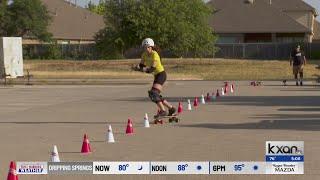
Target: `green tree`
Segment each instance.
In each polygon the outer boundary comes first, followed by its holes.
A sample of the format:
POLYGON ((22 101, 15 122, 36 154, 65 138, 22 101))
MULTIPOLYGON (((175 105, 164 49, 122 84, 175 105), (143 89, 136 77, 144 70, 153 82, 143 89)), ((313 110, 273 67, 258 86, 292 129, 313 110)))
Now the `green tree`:
POLYGON ((195 57, 199 57, 213 53, 214 49, 215 36, 211 28, 208 23, 208 19, 214 11, 201 0, 114 0, 106 0, 106 11, 104 16, 106 25, 106 28, 99 32, 96 37, 97 44, 99 49, 104 52, 115 52, 121 55, 126 49, 139 46, 143 38, 149 37, 154 39, 157 45, 172 52, 177 56, 192 55, 195 57))
POLYGON ((106 8, 105 9, 106 4, 104 0, 100 0, 98 4, 97 5, 93 4, 90 0, 87 6, 87 9, 92 12, 100 15, 104 15, 106 8))
POLYGON ((94 12, 96 5, 90 1, 89 0, 89 4, 88 2, 86 9, 87 8, 89 11, 94 12))
POLYGON ((34 37, 38 39, 43 41, 47 41, 51 40, 52 35, 47 29, 51 21, 51 17, 45 5, 44 6, 40 0, 15 0, 9 4, 5 3, 1 3, 0 12, 0 19, 3 20, 1 24, 1 28, 0 35, 3 36, 7 36, 34 37))
POLYGON ((6 22, 8 22, 8 17, 6 16, 7 12, 7 1, 5 0, 0 0, 0 35, 6 34, 5 33, 6 22))

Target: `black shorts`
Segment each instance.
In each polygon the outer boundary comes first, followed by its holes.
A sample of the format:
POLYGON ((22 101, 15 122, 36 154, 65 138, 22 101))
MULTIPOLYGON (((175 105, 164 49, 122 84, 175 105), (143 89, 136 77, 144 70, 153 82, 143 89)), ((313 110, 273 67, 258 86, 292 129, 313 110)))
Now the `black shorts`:
POLYGON ((153 84, 158 84, 163 85, 165 82, 167 78, 167 75, 165 71, 163 71, 159 73, 154 76, 154 80, 153 84))

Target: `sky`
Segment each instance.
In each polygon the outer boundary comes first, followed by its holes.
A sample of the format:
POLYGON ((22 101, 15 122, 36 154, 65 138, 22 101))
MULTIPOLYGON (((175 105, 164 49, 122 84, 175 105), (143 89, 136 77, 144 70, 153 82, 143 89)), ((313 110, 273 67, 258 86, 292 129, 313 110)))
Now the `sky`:
MULTIPOLYGON (((319 15, 317 18, 318 21, 320 21, 320 0, 303 0, 306 2, 315 8, 316 8, 319 15)), ((98 0, 68 0, 66 1, 77 2, 80 6, 84 6, 83 7, 87 5, 89 2, 90 1, 94 3, 98 3, 100 1, 98 0)))
POLYGON ((303 0, 312 6, 317 9, 318 15, 317 20, 320 21, 320 0, 303 0))

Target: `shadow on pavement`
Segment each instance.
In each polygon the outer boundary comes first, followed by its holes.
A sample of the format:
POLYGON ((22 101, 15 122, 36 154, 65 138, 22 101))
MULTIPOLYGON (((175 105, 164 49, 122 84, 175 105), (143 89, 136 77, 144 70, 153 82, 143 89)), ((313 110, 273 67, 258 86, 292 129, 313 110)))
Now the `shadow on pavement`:
POLYGON ((281 108, 277 110, 279 111, 299 111, 314 112, 320 112, 320 107, 318 108, 281 108))
POLYGON ((81 154, 81 152, 59 152, 59 154, 81 154))
MULTIPOLYGON (((228 105, 251 106, 320 106, 320 96, 225 96, 219 98, 212 103, 208 103, 208 105, 228 105), (215 103, 216 101, 220 103, 215 103)), ((166 97, 166 99, 170 102, 187 102, 188 99, 190 99, 192 104, 195 97, 166 97)), ((151 100, 147 97, 132 97, 134 98, 129 98, 117 99, 117 101, 137 101, 148 102, 151 100)))
POLYGON ((252 130, 252 129, 256 130, 260 129, 269 130, 290 130, 311 131, 319 131, 320 129, 320 119, 317 120, 264 120, 257 122, 250 123, 228 124, 208 123, 196 124, 184 125, 180 125, 180 127, 204 128, 217 129, 241 129, 252 130))
POLYGON ((313 131, 320 131, 320 114, 269 114, 265 115, 260 115, 252 117, 258 119, 264 119, 258 122, 230 124, 208 123, 193 124, 185 125, 181 125, 181 127, 193 127, 200 128, 223 129, 255 129, 278 130, 290 130, 313 131))
POLYGON ((285 90, 281 90, 279 91, 286 92, 292 92, 296 91, 300 92, 311 91, 319 91, 320 93, 320 89, 283 89, 285 90))
POLYGON ((284 86, 282 82, 281 81, 281 85, 280 83, 278 84, 272 84, 262 85, 268 87, 293 87, 300 88, 309 87, 307 88, 314 87, 320 87, 320 85, 318 84, 305 84, 301 87, 302 86, 297 86, 296 87, 295 82, 287 82, 287 84, 288 85, 284 86), (289 83, 291 84, 288 84, 289 83))
POLYGON ((125 124, 125 122, 38 122, 36 121, 32 122, 28 121, 30 122, 26 122, 20 121, 22 122, 12 121, 8 121, 6 122, 0 122, 0 124, 106 124, 104 125, 109 124, 125 124))
POLYGON ((263 119, 286 119, 301 120, 312 119, 316 119, 320 121, 320 113, 318 114, 274 114, 260 115, 254 116, 254 118, 263 119))
POLYGON ((217 105, 230 105, 251 106, 320 106, 320 96, 226 96, 228 97, 223 97, 218 100, 220 103, 217 105))

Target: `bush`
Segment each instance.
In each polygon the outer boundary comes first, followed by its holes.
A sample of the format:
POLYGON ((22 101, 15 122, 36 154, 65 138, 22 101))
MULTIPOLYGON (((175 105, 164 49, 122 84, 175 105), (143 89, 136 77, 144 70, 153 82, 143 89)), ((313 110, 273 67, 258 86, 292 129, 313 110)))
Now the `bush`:
POLYGON ((98 54, 96 48, 94 44, 59 44, 53 43, 55 44, 35 44, 23 45, 23 58, 26 59, 56 59, 77 60, 89 60, 98 59, 102 56, 98 54))
POLYGON ((56 43, 52 43, 52 44, 45 45, 47 46, 46 50, 47 48, 45 55, 44 53, 43 59, 60 59, 62 58, 61 49, 56 43))
POLYGON ((320 51, 312 51, 310 57, 310 59, 315 59, 320 60, 320 51))

